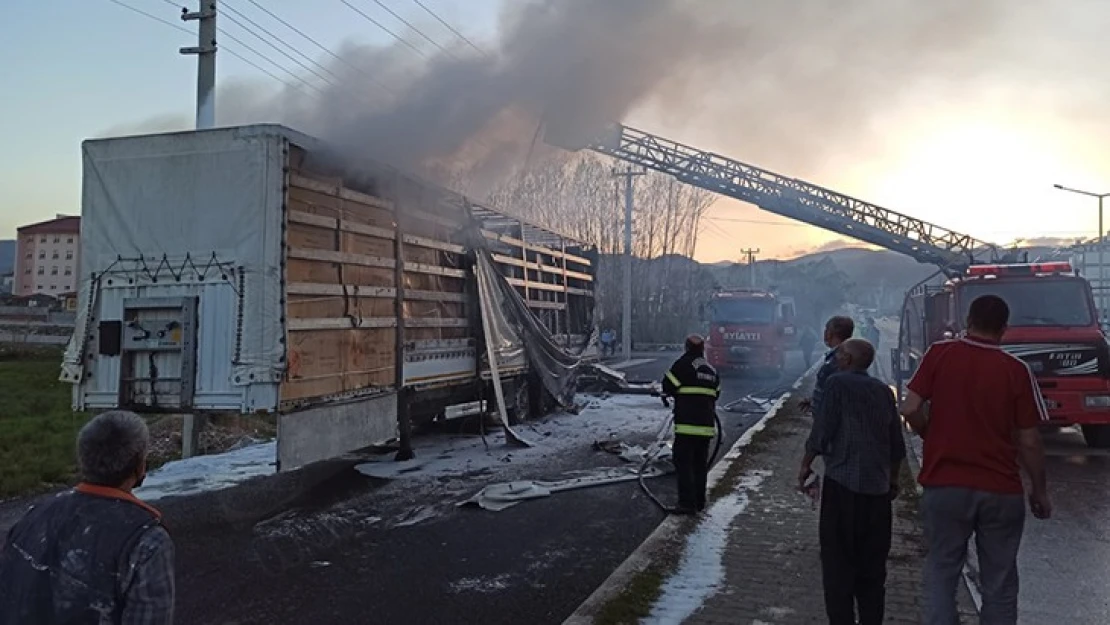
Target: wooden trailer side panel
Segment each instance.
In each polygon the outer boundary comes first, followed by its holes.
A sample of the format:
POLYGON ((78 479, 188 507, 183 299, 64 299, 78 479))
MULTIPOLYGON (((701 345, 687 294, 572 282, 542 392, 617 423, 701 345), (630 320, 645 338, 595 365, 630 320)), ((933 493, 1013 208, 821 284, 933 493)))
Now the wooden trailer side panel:
MULTIPOLYGON (((287 376, 281 388, 281 400, 286 406, 396 389, 399 379, 397 368, 404 358, 444 361, 446 350, 473 349, 475 335, 471 306, 469 251, 467 247, 468 214, 464 203, 441 191, 429 188, 406 178, 386 174, 376 181, 376 191, 387 199, 347 188, 342 180, 296 170, 290 175, 286 219, 286 302, 288 345, 287 376), (405 356, 398 358, 399 345, 403 345, 405 356), (397 315, 399 301, 402 317, 397 315)), ((464 379, 475 374, 472 364, 443 379, 464 379)))
POLYGON ((395 339, 397 328, 395 312, 394 246, 395 232, 392 203, 347 189, 338 181, 319 178, 301 171, 290 175, 286 219, 286 252, 287 376, 281 388, 281 401, 286 403, 338 397, 372 389, 388 389, 394 385, 396 361, 395 339))

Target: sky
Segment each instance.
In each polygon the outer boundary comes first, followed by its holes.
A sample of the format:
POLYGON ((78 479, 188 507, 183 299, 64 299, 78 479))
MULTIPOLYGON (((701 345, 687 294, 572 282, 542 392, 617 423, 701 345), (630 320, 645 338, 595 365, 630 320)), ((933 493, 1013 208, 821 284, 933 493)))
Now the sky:
MULTIPOLYGON (((786 22, 763 3, 749 3, 732 38, 743 45, 706 40, 701 48, 720 45, 731 64, 691 69, 698 80, 670 73, 626 111, 627 124, 796 177, 998 244, 1044 237, 1075 238, 1097 235, 1097 200, 1052 189, 1056 183, 1097 192, 1110 192, 1110 159, 1106 154, 1110 68, 1101 35, 1110 11, 1095 0, 1023 0, 1010 3, 977 0, 976 9, 944 9, 960 2, 937 0, 929 14, 907 8, 911 0, 890 0, 881 6, 866 0, 846 1, 843 13, 831 14, 815 0, 795 0, 799 12, 786 22)), ((0 238, 12 238, 17 226, 80 211, 80 141, 153 121, 190 119, 194 108, 196 59, 176 51, 196 43, 194 36, 135 13, 111 0, 17 0, 5 13, 5 113, 0 122, 6 146, 0 153, 0 238)), ((701 229, 697 257, 704 261, 736 260, 739 248, 759 248, 761 258, 794 256, 802 252, 850 244, 833 234, 779 218, 734 200, 718 200, 710 209, 701 229)), ((339 0, 259 0, 265 7, 334 51, 354 44, 397 45, 393 38, 339 0)), ((484 46, 498 38, 502 0, 423 0, 423 4, 460 32, 484 46)), ((391 8, 439 43, 458 39, 413 0, 347 0, 422 50, 431 46, 381 7, 391 8)), ((218 62, 218 83, 262 92, 280 83, 230 53, 240 53, 290 82, 290 76, 226 37, 218 62)), ((324 53, 264 16, 250 0, 227 0, 221 4, 253 19, 315 56, 324 53)), ((118 0, 191 31, 196 23, 180 23, 178 4, 168 0, 118 0)), ((296 72, 299 68, 225 18, 220 24, 228 33, 296 72)))

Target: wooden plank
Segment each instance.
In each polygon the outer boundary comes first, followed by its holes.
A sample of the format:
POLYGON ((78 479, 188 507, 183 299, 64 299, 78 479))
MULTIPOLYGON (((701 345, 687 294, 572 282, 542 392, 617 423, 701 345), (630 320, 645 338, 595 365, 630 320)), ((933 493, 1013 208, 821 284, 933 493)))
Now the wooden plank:
POLYGON ((347 295, 351 296, 391 298, 395 297, 395 289, 388 287, 346 285, 327 283, 315 283, 296 282, 287 284, 286 289, 287 294, 293 295, 342 296, 347 295))
POLYGON ((393 210, 393 204, 387 200, 349 189, 340 185, 331 184, 310 178, 300 173, 295 172, 290 175, 290 185, 355 202, 386 210, 393 210))
POLYGON ((554 310, 563 310, 567 307, 563 302, 554 302, 535 300, 527 300, 526 305, 531 308, 554 310))
POLYGON ((432 318, 406 317, 404 321, 406 327, 419 328, 462 328, 469 327, 469 320, 464 318, 432 318))
POLYGON ((289 295, 287 301, 287 319, 322 318, 348 319, 352 317, 359 318, 384 318, 393 316, 392 298, 374 297, 363 297, 351 295, 343 296, 311 296, 289 295))
POLYGON ((409 271, 456 278, 466 278, 466 270, 449 268, 439 266, 420 263, 405 262, 404 267, 405 271, 409 271))
POLYGON ((526 262, 516 258, 494 253, 490 255, 494 261, 500 263, 548 273, 561 276, 565 274, 567 277, 587 281, 593 281, 593 276, 583 273, 570 270, 565 270, 559 266, 553 266, 535 262, 526 262))
POLYGON ((433 301, 456 302, 467 302, 468 298, 467 294, 461 293, 438 291, 426 291, 411 289, 405 289, 405 300, 433 301))
POLYGON ((396 265, 393 259, 331 250, 313 249, 298 247, 289 247, 288 252, 289 258, 344 264, 383 268, 392 268, 396 265))
POLYGON ((458 254, 463 254, 467 251, 464 246, 429 238, 406 234, 403 237, 403 243, 450 252, 458 254))
MULTIPOLYGON (((528 287, 534 289, 546 290, 550 291, 563 292, 564 288, 562 285, 546 283, 529 282, 528 287)), ((592 296, 592 292, 588 290, 569 287, 565 289, 566 294, 592 296)), ((516 278, 505 278, 513 286, 523 287, 525 283, 521 280, 516 278)))
POLYGON ((333 230, 339 229, 340 231, 392 240, 395 238, 395 232, 389 229, 342 219, 337 219, 296 210, 292 210, 287 213, 290 223, 298 223, 333 230))
POLYGON ((370 317, 358 319, 343 318, 304 318, 287 320, 287 330, 291 332, 318 330, 362 329, 377 328, 395 328, 398 321, 392 317, 370 317))
POLYGON ((587 259, 582 257, 545 247, 528 243, 516 238, 482 229, 482 234, 488 239, 499 241, 503 243, 517 247, 523 247, 533 251, 557 257, 563 257, 570 261, 587 266, 591 266, 591 262, 587 259))
POLYGON ((358 390, 390 387, 393 383, 394 369, 393 329, 374 329, 358 330, 346 329, 298 332, 289 335, 289 360, 285 379, 279 392, 283 401, 325 397, 358 390))
POLYGON ((287 194, 287 210, 294 211, 336 219, 343 219, 362 224, 388 229, 392 229, 394 225, 394 214, 390 211, 345 200, 329 195, 295 187, 290 187, 287 194))
POLYGON ((402 211, 406 217, 412 217, 439 225, 454 229, 463 228, 466 224, 461 218, 457 220, 418 209, 407 207, 402 211))

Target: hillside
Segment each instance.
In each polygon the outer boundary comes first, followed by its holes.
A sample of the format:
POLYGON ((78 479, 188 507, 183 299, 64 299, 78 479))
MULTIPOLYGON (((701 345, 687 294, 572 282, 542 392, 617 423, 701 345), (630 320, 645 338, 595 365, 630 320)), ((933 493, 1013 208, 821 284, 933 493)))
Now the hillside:
MULTIPOLYGON (((783 287, 784 280, 796 280, 800 273, 820 272, 829 275, 829 264, 842 274, 842 280, 850 285, 846 296, 849 301, 889 311, 897 310, 901 305, 905 290, 937 273, 936 267, 920 263, 904 255, 889 251, 858 248, 842 248, 809 254, 786 260, 766 260, 756 262, 756 279, 757 285, 783 287)), ((746 264, 725 262, 706 265, 720 286, 745 286, 751 282, 751 270, 746 264)), ((1059 247, 1029 247, 1028 260, 1044 259, 1058 253, 1059 247)))

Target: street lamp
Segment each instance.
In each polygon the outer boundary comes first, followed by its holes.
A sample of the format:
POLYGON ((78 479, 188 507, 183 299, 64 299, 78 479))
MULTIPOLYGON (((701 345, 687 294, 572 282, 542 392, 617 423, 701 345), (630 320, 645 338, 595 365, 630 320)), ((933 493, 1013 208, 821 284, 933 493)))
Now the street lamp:
POLYGON ((1099 226, 1098 247, 1099 285, 1099 310, 1100 318, 1104 313, 1105 308, 1104 293, 1106 284, 1104 274, 1105 270, 1103 261, 1103 257, 1105 242, 1105 233, 1103 223, 1103 201, 1105 197, 1110 197, 1110 193, 1096 193, 1063 186, 1059 184, 1054 184, 1054 188, 1061 190, 1086 196, 1093 197, 1098 199, 1098 222, 1099 226))

